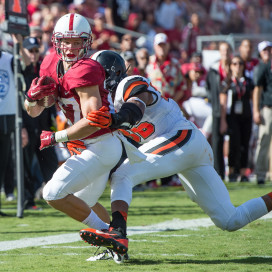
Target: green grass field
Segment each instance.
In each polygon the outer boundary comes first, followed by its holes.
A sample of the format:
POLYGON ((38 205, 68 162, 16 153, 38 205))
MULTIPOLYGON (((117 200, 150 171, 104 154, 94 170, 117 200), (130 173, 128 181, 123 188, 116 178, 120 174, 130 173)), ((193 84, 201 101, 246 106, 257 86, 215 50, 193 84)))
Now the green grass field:
MULTIPOLYGON (((120 266, 113 261, 86 262, 86 259, 93 255, 96 249, 80 240, 66 243, 58 243, 60 235, 64 234, 79 238, 78 232, 84 225, 71 219, 59 212, 51 208, 43 201, 36 202, 44 209, 40 211, 25 211, 22 219, 16 217, 16 201, 6 203, 2 195, 2 210, 10 216, 0 218, 0 271, 6 272, 13 271, 55 272, 120 271, 186 271, 190 272, 201 271, 272 271, 272 250, 271 219, 255 221, 242 229, 231 233, 222 231, 214 226, 174 230, 167 230, 150 233, 138 234, 130 236, 129 249, 130 260, 120 266), (51 242, 45 245, 37 245, 36 241, 44 241, 39 237, 51 237, 51 242), (6 250, 8 245, 12 245, 14 249, 6 250), (28 247, 23 246, 30 243, 28 247)), ((198 206, 189 199, 184 191, 179 187, 151 189, 143 192, 135 192, 128 219, 128 228, 135 226, 141 227, 160 223, 174 219, 187 220, 207 218, 198 206)), ((233 204, 238 205, 249 199, 263 195, 272 190, 271 182, 262 187, 251 184, 227 184, 233 204)), ((109 198, 109 189, 108 187, 100 201, 109 210, 110 205, 109 198)))

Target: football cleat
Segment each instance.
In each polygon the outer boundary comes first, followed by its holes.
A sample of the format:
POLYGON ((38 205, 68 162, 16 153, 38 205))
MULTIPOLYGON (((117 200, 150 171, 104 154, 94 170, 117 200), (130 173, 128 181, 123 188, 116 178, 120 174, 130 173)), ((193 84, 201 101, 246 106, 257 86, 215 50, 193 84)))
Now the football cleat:
POLYGON ((109 230, 99 230, 88 228, 89 229, 84 229, 80 231, 80 235, 82 239, 92 245, 98 246, 102 246, 112 250, 117 253, 123 255, 128 251, 128 240, 125 235, 121 232, 119 228, 117 229, 110 227, 109 230))
POLYGON ((106 260, 112 259, 112 257, 110 253, 110 251, 111 250, 107 249, 101 252, 96 255, 89 257, 91 258, 86 259, 86 261, 91 261, 106 260))
MULTIPOLYGON (((124 260, 128 260, 129 258, 128 254, 121 255, 112 251, 113 250, 107 249, 102 252, 101 252, 96 255, 92 256, 86 260, 89 261, 96 261, 105 260, 109 260, 113 259, 117 264, 120 264, 124 262, 124 260)), ((95 253, 96 254, 97 250, 95 253)))

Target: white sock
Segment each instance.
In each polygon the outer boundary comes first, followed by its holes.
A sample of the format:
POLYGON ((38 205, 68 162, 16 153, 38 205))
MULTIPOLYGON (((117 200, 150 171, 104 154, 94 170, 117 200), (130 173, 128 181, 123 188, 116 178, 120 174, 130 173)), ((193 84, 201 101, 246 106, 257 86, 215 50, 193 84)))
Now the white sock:
POLYGON ((83 219, 82 223, 90 227, 90 228, 99 229, 97 230, 107 229, 109 228, 109 224, 106 223, 99 218, 96 213, 92 210, 88 217, 84 220, 83 219))

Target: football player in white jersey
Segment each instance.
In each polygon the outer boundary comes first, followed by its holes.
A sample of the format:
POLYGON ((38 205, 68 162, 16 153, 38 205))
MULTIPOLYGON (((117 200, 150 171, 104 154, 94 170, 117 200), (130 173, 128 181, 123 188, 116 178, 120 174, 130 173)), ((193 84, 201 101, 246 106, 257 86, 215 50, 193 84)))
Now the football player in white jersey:
POLYGON ((124 134, 140 144, 139 150, 145 154, 146 160, 131 165, 127 159, 122 164, 111 176, 111 197, 112 219, 109 229, 98 231, 94 229, 84 229, 80 231, 81 238, 91 244, 108 247, 120 254, 126 253, 128 249, 128 241, 126 235, 126 224, 128 209, 132 199, 132 188, 139 184, 150 180, 172 175, 178 173, 182 178, 182 183, 192 201, 196 202, 202 209, 211 218, 215 225, 223 230, 234 231, 239 229, 271 211, 272 207, 272 193, 247 201, 238 207, 234 207, 230 200, 229 194, 223 182, 213 167, 213 155, 211 147, 204 136, 193 123, 184 118, 177 104, 172 99, 164 99, 159 92, 154 88, 149 80, 140 76, 134 76, 126 77, 120 74, 122 63, 118 54, 112 51, 99 51, 92 58, 98 61, 104 68, 106 72, 106 88, 112 92, 116 113, 111 113, 104 109, 89 113, 87 118, 92 126, 97 126, 102 128, 109 127, 113 129, 125 129, 124 134), (122 80, 118 85, 118 79, 122 80))

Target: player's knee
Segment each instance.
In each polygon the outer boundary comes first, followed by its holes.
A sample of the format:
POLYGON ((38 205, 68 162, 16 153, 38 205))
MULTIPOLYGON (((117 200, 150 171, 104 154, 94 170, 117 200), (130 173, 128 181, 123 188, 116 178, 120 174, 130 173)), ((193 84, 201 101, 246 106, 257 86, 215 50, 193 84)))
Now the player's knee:
POLYGON ((224 218, 220 218, 214 219, 216 218, 211 218, 213 222, 216 226, 222 230, 227 230, 228 220, 227 220, 224 218))
POLYGON ((241 228, 249 223, 250 221, 247 214, 243 208, 243 207, 240 206, 236 208, 234 213, 231 215, 227 217, 222 217, 218 220, 213 220, 216 226, 223 230, 225 230, 231 232, 235 231, 241 228))
POLYGON ((50 201, 57 200, 64 198, 67 194, 64 193, 57 189, 53 186, 50 186, 50 185, 48 182, 43 189, 43 199, 45 200, 49 203, 50 201))
POLYGON ((231 231, 237 230, 235 228, 237 220, 237 211, 235 211, 234 214, 230 215, 221 212, 219 213, 214 213, 211 215, 210 213, 210 217, 213 222, 215 225, 216 226, 222 230, 231 231))

